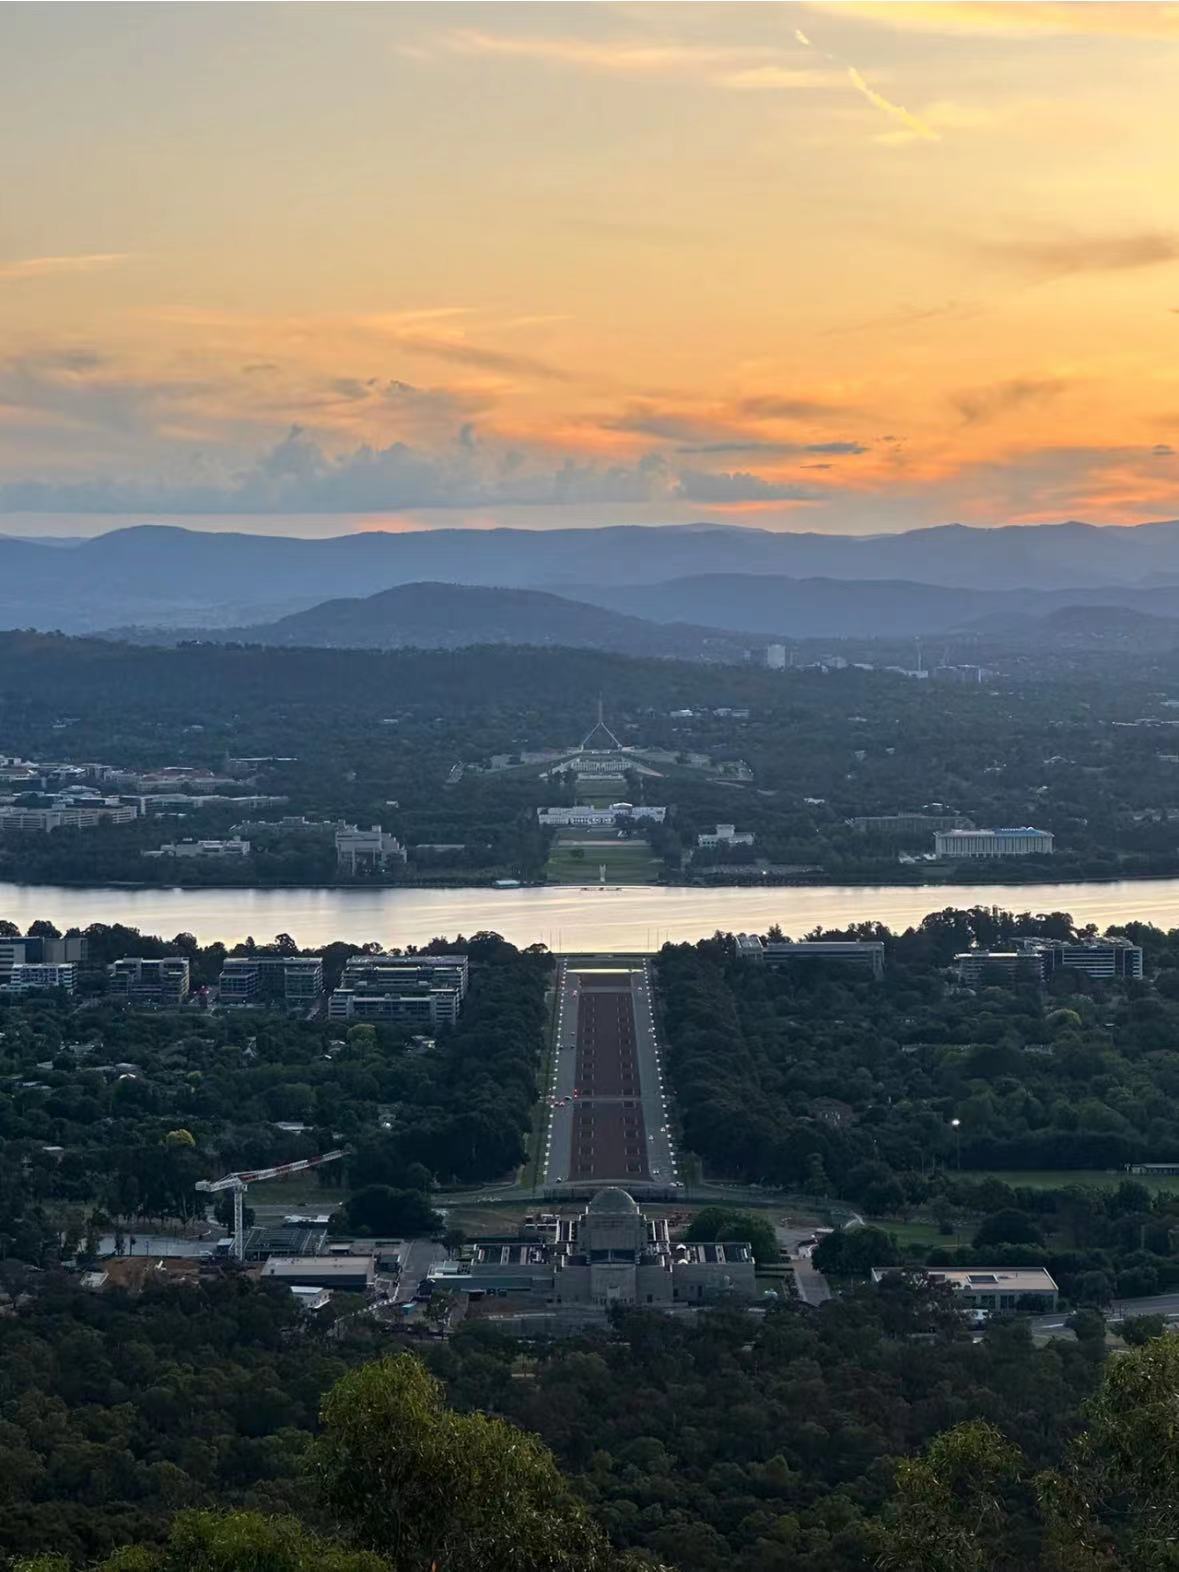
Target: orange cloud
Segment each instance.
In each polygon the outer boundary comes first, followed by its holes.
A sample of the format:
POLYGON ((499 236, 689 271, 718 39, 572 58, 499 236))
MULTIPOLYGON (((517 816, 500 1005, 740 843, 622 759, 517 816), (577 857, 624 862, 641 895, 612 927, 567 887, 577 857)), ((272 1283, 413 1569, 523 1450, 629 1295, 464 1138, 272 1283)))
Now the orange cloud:
POLYGON ((1046 3, 1042 0, 999 0, 994 3, 948 0, 933 0, 929 3, 908 3, 902 0, 837 0, 831 4, 814 3, 807 8, 837 17, 851 16, 883 27, 937 34, 1024 36, 1115 35, 1166 40, 1179 40, 1179 5, 1128 0, 1123 3, 1102 3, 1098 0, 1068 0, 1064 3, 1046 3))
POLYGON ((32 257, 7 263, 0 263, 0 281, 12 281, 71 276, 113 266, 128 260, 130 253, 92 253, 76 255, 32 257))

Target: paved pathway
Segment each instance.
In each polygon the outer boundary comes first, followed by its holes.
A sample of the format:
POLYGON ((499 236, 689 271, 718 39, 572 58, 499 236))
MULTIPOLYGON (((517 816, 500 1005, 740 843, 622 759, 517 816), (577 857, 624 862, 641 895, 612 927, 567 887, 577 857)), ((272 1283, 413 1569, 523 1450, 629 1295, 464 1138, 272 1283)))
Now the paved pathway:
POLYGON ((651 1002, 652 982, 644 963, 611 963, 571 966, 563 960, 559 968, 555 1061, 548 1093, 551 1105, 541 1182, 546 1185, 581 1182, 673 1184, 677 1176, 651 1002))

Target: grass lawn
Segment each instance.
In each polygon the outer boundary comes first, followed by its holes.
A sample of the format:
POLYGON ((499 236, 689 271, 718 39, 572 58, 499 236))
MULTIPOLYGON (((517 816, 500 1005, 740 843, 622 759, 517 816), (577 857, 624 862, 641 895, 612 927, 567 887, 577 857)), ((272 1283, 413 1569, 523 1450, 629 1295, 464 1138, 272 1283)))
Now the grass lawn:
MULTIPOLYGON (((869 1218, 865 1219, 869 1226, 876 1227, 893 1236, 899 1245, 940 1246, 955 1248, 954 1234, 946 1235, 941 1234, 936 1223, 921 1221, 911 1221, 899 1222, 894 1220, 869 1218)), ((968 1242, 977 1225, 972 1221, 962 1228, 962 1242, 968 1242)))
MULTIPOLYGON (((1127 1174, 1120 1171, 1076 1170, 983 1171, 978 1170, 962 1170, 960 1177, 977 1182, 990 1178, 995 1178, 1014 1187, 1051 1188, 1079 1185, 1091 1188, 1114 1189, 1124 1179, 1131 1179, 1154 1191, 1179 1192, 1179 1175, 1153 1177, 1127 1174)), ((946 1170, 950 1177, 956 1177, 956 1170, 946 1170)))
MULTIPOLYGON (((449 1227, 461 1229, 468 1238, 516 1233, 526 1214, 546 1209, 542 1202, 528 1202, 514 1205, 496 1206, 456 1206, 447 1208, 447 1223, 449 1227)), ((437 1205, 447 1206, 445 1196, 435 1197, 437 1205)))
POLYGON ((328 1211, 342 1207, 349 1197, 350 1191, 347 1186, 321 1186, 313 1171, 293 1175, 286 1179, 272 1179, 251 1184, 246 1194, 246 1205, 260 1204, 289 1206, 292 1210, 300 1209, 328 1211))
POLYGON ((615 837, 593 839, 583 834, 567 839, 561 835, 553 842, 545 876, 550 883, 589 885, 601 883, 600 866, 605 863, 607 885, 652 883, 657 881, 661 867, 645 840, 619 840, 615 837))

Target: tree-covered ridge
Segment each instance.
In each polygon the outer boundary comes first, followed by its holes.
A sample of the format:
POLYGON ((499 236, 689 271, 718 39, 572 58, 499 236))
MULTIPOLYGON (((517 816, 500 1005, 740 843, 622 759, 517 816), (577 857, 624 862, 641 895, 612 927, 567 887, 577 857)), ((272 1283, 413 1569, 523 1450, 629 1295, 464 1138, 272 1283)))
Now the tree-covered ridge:
POLYGON ((1040 1468, 1053 1465, 1076 1425, 1078 1405, 1092 1388, 1097 1374, 1091 1350, 1060 1342, 1038 1350, 1023 1327, 997 1323, 975 1344, 944 1296, 897 1284, 880 1291, 858 1290, 816 1313, 796 1304, 771 1309, 762 1321, 727 1311, 675 1322, 641 1312, 622 1317, 615 1339, 595 1338, 530 1351, 532 1379, 520 1380, 503 1344, 474 1331, 455 1340, 431 1360, 445 1374, 453 1400, 501 1410, 551 1445, 616 1542, 659 1556, 687 1572, 725 1572, 736 1564, 770 1572, 848 1572, 873 1566, 876 1544, 871 1525, 892 1495, 893 1462, 966 1417, 980 1416, 1001 1427, 1040 1468))
POLYGON ((530 1347, 474 1326, 429 1356, 450 1404, 472 1418, 453 1422, 411 1370, 391 1382, 361 1365, 383 1352, 384 1332, 364 1317, 345 1321, 340 1339, 307 1329, 283 1289, 231 1280, 89 1294, 64 1279, 11 1266, 2 1269, 14 1312, 0 1318, 0 1419, 6 1458, 0 1554, 62 1553, 81 1563, 132 1541, 157 1542, 180 1508, 215 1506, 297 1515, 320 1534, 348 1533, 403 1572, 425 1572, 429 1560, 405 1552, 444 1530, 474 1549, 441 1564, 462 1572, 528 1567, 585 1572, 604 1564, 605 1540, 688 1572, 719 1572, 736 1561, 784 1572, 866 1567, 870 1522, 890 1498, 891 1458, 911 1452, 960 1419, 978 1415, 1000 1425, 1038 1467, 1053 1466, 1096 1376, 1091 1350, 1062 1343, 1039 1351, 1018 1327, 996 1326, 976 1345, 941 1297, 897 1284, 880 1296, 861 1290, 817 1315, 787 1304, 759 1319, 728 1310, 685 1319, 630 1313, 610 1333, 530 1347), (523 1548, 527 1521, 539 1547, 577 1529, 560 1557, 512 1560, 495 1549, 497 1533, 523 1548), (480 1412, 519 1426, 552 1449, 568 1484, 549 1472, 543 1449, 477 1418, 480 1412), (351 1369, 326 1406, 327 1451, 316 1440, 323 1397, 351 1369), (502 1442, 513 1451, 516 1484, 502 1483, 502 1442), (570 1488, 589 1511, 556 1511, 570 1488), (470 1493, 489 1496, 495 1513, 487 1520, 470 1493), (537 1517, 526 1505, 538 1488, 547 1507, 537 1517), (514 1519, 513 1493, 523 1489, 524 1520, 514 1519))
POLYGON ((799 1305, 777 1306, 761 1318, 726 1309, 677 1320, 637 1310, 620 1316, 612 1333, 530 1346, 474 1326, 429 1355, 437 1384, 411 1355, 386 1355, 376 1325, 353 1318, 336 1339, 308 1329, 282 1289, 239 1281, 150 1287, 135 1301, 118 1290, 98 1298, 52 1276, 38 1281, 9 1267, 1 1274, 17 1303, 0 1322, 0 1432, 5 1450, 0 1550, 19 1559, 19 1572, 57 1572, 101 1560, 101 1572, 614 1572, 663 1566, 683 1572, 722 1572, 736 1564, 771 1572, 864 1572, 873 1565, 922 1572, 1130 1572, 1171 1566, 1177 1477, 1171 1437, 1179 1358, 1171 1338, 1151 1336, 1104 1366, 1101 1336, 1037 1347, 1022 1323, 997 1320, 975 1339, 940 1291, 898 1281, 847 1295, 816 1314, 799 1305))
POLYGON ((286 1289, 237 1281, 151 1289, 134 1305, 118 1292, 100 1299, 42 1284, 0 1331, 0 1397, 6 1464, 0 1550, 28 1557, 23 1572, 57 1572, 102 1555, 104 1572, 426 1572, 620 1572, 625 1564, 537 1439, 495 1416, 452 1411, 439 1384, 410 1353, 375 1359, 375 1336, 361 1324, 330 1349, 322 1334, 308 1331, 286 1289))

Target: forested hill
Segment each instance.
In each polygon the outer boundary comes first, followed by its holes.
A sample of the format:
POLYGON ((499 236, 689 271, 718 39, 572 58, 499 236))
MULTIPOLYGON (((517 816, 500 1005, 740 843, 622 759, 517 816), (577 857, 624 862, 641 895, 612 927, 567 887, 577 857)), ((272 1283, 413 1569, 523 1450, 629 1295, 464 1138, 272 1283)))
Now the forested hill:
MULTIPOLYGON (((710 628, 658 622, 541 591, 428 582, 396 586, 367 597, 334 599, 270 623, 189 635, 224 642, 243 642, 270 646, 375 649, 401 648, 446 649, 492 644, 600 649, 642 656, 739 660, 744 655, 744 640, 710 628)), ((153 631, 132 635, 147 642, 176 642, 180 634, 153 631)))
POLYGON ((109 702, 122 713, 141 711, 165 716, 174 707, 191 708, 190 722, 260 703, 280 717, 284 706, 332 705, 337 713, 394 714, 408 707, 437 707, 440 713, 484 712, 498 703, 558 715, 569 712, 571 727, 587 721, 600 693, 611 706, 677 707, 690 704, 768 703, 782 691, 781 673, 633 658, 610 652, 504 645, 449 651, 363 651, 188 643, 174 648, 148 648, 114 640, 22 632, 0 633, 0 695, 8 705, 55 703, 84 725, 90 705, 109 702))

